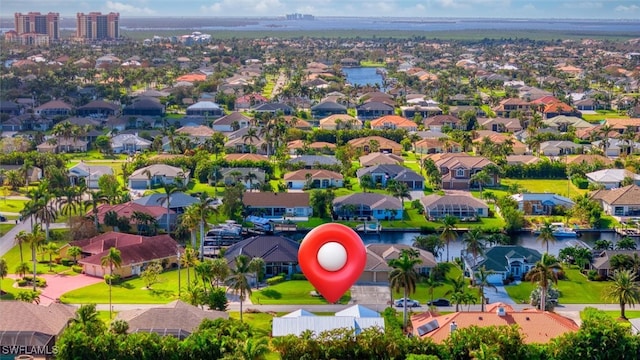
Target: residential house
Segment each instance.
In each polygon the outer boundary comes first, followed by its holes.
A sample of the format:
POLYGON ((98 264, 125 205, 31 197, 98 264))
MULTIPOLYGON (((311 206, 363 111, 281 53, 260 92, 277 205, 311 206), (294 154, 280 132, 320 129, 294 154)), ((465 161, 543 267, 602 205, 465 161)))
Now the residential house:
POLYGON ((577 164, 600 164, 605 167, 607 167, 613 164, 613 160, 601 155, 585 154, 581 154, 574 156, 569 156, 566 158, 566 162, 568 165, 577 164))
POLYGON ((161 336, 173 336, 181 340, 183 340, 196 330, 202 321, 206 319, 212 320, 221 319, 228 319, 229 315, 226 312, 213 310, 205 310, 184 302, 180 300, 176 300, 167 304, 145 309, 140 309, 124 310, 117 313, 116 320, 126 321, 129 326, 127 332, 132 333, 146 332, 147 333, 155 333, 161 336))
POLYGON ((392 180, 399 183, 405 183, 410 190, 422 190, 424 186, 424 177, 412 170, 400 165, 381 164, 372 166, 361 168, 356 171, 356 175, 361 182, 364 175, 370 175, 374 184, 379 184, 383 187, 386 187, 389 181, 392 180))
POLYGON ((623 156, 640 153, 640 142, 623 140, 619 138, 608 137, 603 140, 600 140, 592 142, 592 147, 604 150, 604 146, 603 141, 607 141, 606 148, 606 153, 603 155, 610 157, 616 157, 623 156))
POLYGON ((119 116, 120 110, 120 106, 113 103, 102 100, 95 100, 90 102, 85 105, 81 106, 76 109, 76 115, 80 117, 107 118, 111 116, 119 116))
MULTIPOLYGON (((22 165, 4 165, 0 164, 0 184, 4 184, 7 180, 7 171, 17 171, 22 174, 24 174, 22 165)), ((27 169, 27 179, 29 183, 39 182, 43 176, 43 172, 41 168, 34 166, 32 166, 27 169)))
POLYGON ((487 143, 494 145, 501 145, 505 144, 510 143, 511 150, 510 154, 520 155, 524 155, 527 150, 527 146, 523 143, 516 139, 513 135, 509 134, 501 133, 494 132, 490 130, 480 130, 475 132, 478 137, 473 140, 473 145, 475 152, 479 152, 480 149, 487 143))
POLYGON ((426 312, 412 316, 411 321, 414 335, 424 339, 430 338, 434 343, 443 343, 450 337, 452 332, 458 329, 465 329, 473 326, 480 327, 515 327, 521 335, 524 343, 531 344, 545 344, 568 333, 576 333, 580 328, 573 320, 552 312, 529 309, 521 311, 516 311, 510 306, 502 303, 488 304, 485 312, 475 311, 457 312, 441 315, 437 315, 430 312, 426 312))
POLYGON ((114 175, 113 167, 107 166, 88 165, 82 161, 81 161, 69 169, 68 174, 71 185, 77 185, 81 182, 87 185, 87 188, 92 189, 99 189, 98 181, 102 176, 107 175, 114 175))
POLYGON ((590 194, 591 199, 599 202, 604 210, 605 214, 617 217, 635 217, 640 216, 640 187, 636 184, 609 190, 604 189, 598 190, 590 194))
POLYGON ((485 129, 500 133, 506 133, 504 132, 514 133, 523 130, 519 119, 515 118, 483 118, 477 119, 479 125, 485 129))
POLYGON ((460 119, 452 115, 437 115, 435 116, 429 117, 424 120, 424 125, 428 127, 432 131, 442 132, 443 127, 447 127, 453 129, 459 129, 460 119))
POLYGON ((241 96, 236 99, 234 106, 235 110, 248 110, 254 107, 268 102, 269 100, 260 94, 256 93, 246 94, 241 96))
POLYGON ((218 181, 222 181, 226 185, 232 185, 240 182, 245 188, 251 191, 265 183, 266 175, 265 170, 258 168, 250 168, 232 167, 230 168, 221 168, 219 171, 219 176, 218 181))
POLYGON ((408 119, 415 119, 417 115, 418 115, 424 119, 439 115, 442 115, 442 109, 435 105, 431 106, 417 105, 413 105, 411 106, 401 106, 400 108, 402 116, 408 119))
POLYGON ((302 169, 284 174, 283 179, 288 189, 300 189, 313 188, 315 189, 320 188, 324 189, 329 188, 338 188, 343 186, 343 175, 334 171, 319 169, 302 169))
POLYGON ((597 271, 599 276, 600 276, 604 279, 608 279, 614 273, 614 269, 611 264, 611 258, 617 255, 624 255, 628 256, 632 258, 640 256, 640 250, 605 250, 594 256, 590 265, 590 269, 597 271))
POLYGON ((264 192, 246 192, 242 199, 243 203, 247 208, 247 215, 254 215, 266 218, 283 220, 287 219, 292 220, 306 221, 313 213, 313 211, 309 201, 310 197, 309 193, 299 192, 284 193, 264 192))
POLYGON ((625 118, 623 119, 605 119, 604 125, 608 125, 612 128, 612 132, 608 135, 612 135, 615 132, 621 134, 627 131, 632 131, 638 133, 640 130, 640 118, 625 118))
POLYGON ((193 140, 196 144, 204 144, 206 140, 211 138, 216 132, 209 127, 202 125, 197 126, 185 126, 180 128, 176 130, 176 133, 185 135, 193 140))
POLYGON ((559 115, 543 120, 543 122, 546 126, 551 128, 556 129, 560 132, 568 132, 570 128, 578 130, 583 129, 589 129, 594 128, 594 124, 587 122, 576 116, 571 116, 559 115))
POLYGON ((23 124, 22 119, 21 121, 19 117, 14 116, 2 122, 1 125, 2 132, 18 132, 23 130, 23 124))
POLYGON ((442 138, 425 138, 416 142, 414 145, 414 149, 417 154, 424 154, 449 153, 460 153, 462 150, 461 145, 447 138, 444 134, 442 138))
POLYGON ((413 121, 407 119, 403 117, 395 115, 388 115, 373 120, 370 122, 371 128, 376 130, 397 129, 404 129, 408 131, 417 131, 417 124, 413 121))
POLYGON ((325 101, 311 107, 311 111, 312 117, 317 119, 326 117, 331 115, 338 114, 347 114, 347 107, 341 104, 335 102, 329 101, 325 101))
POLYGON ((547 141, 540 143, 539 147, 539 151, 541 155, 552 156, 561 156, 580 153, 583 149, 583 145, 575 143, 571 141, 561 140, 557 140, 553 141, 547 141))
POLYGON ((336 145, 331 143, 325 142, 314 142, 306 144, 304 140, 293 140, 286 145, 289 150, 290 155, 295 155, 299 153, 303 153, 306 151, 312 151, 318 153, 330 154, 334 153, 336 149, 336 145))
POLYGON ((324 118, 319 121, 319 128, 323 130, 329 130, 352 129, 361 129, 363 125, 362 126, 362 121, 355 118, 349 115, 345 114, 334 114, 324 118))
POLYGON ((517 245, 497 245, 485 250, 484 254, 478 259, 473 259, 472 253, 463 257, 465 261, 465 265, 470 274, 483 267, 487 270, 494 272, 487 277, 490 284, 502 284, 502 281, 511 275, 516 279, 521 279, 528 271, 532 269, 541 258, 541 254, 537 250, 517 245))
POLYGON ((70 242, 69 246, 79 246, 82 250, 82 257, 78 262, 83 268, 83 274, 102 278, 110 273, 109 267, 102 265, 101 259, 113 248, 119 249, 122 261, 120 267, 113 269, 113 273, 125 277, 140 275, 146 265, 156 261, 168 268, 177 266, 177 254, 182 251, 178 243, 166 234, 148 237, 111 231, 92 238, 70 242))
MULTIPOLYGON (((115 212, 119 218, 127 218, 132 226, 134 222, 133 216, 135 212, 140 212, 149 215, 157 221, 158 227, 166 230, 167 226, 167 217, 169 217, 169 226, 173 227, 177 221, 176 212, 170 209, 167 211, 166 207, 163 207, 159 204, 153 204, 143 205, 130 201, 128 202, 114 205, 102 204, 97 207, 97 215, 99 224, 103 224, 105 216, 108 212, 115 212)), ((87 216, 94 216, 93 210, 87 211, 87 216)))
POLYGON ((55 303, 51 303, 47 306, 18 300, 3 300, 0 309, 0 330, 3 353, 3 358, 10 359, 35 359, 32 355, 37 354, 37 359, 53 359, 56 352, 56 341, 62 334, 74 317, 77 309, 73 306, 55 303))
POLYGON ((70 138, 59 137, 53 138, 54 140, 44 142, 36 146, 36 149, 40 152, 67 153, 76 152, 86 152, 87 150, 88 142, 83 140, 70 138))
MULTIPOLYGON (((224 253, 224 257, 232 269, 235 263, 235 258, 239 255, 244 255, 250 258, 258 257, 263 259, 265 263, 264 274, 267 279, 280 274, 292 275, 299 272, 298 259, 298 252, 300 244, 294 240, 281 236, 260 235, 248 238, 230 246, 224 253)), ((249 273, 251 283, 255 283, 255 278, 249 273)))
POLYGON ((6 101, 2 100, 1 102, 0 100, 0 114, 14 115, 19 115, 20 113, 20 105, 12 101, 6 101))
POLYGON ((286 104, 280 103, 264 103, 254 107, 252 110, 257 113, 269 113, 273 115, 280 113, 284 115, 291 115, 294 113, 294 109, 286 104))
POLYGON ((402 145, 392 140, 387 139, 380 136, 367 136, 369 137, 357 138, 348 141, 347 144, 356 150, 360 150, 364 154, 368 154, 372 152, 389 153, 400 155, 402 154, 402 145))
POLYGON ((507 118, 511 118, 511 113, 517 111, 523 113, 530 113, 531 106, 529 102, 525 100, 518 98, 509 98, 501 101, 497 106, 493 108, 494 113, 499 117, 507 118))
POLYGON ((527 165, 534 164, 540 161, 540 158, 536 156, 532 155, 507 155, 506 160, 508 165, 527 165))
POLYGON ((295 157, 288 160, 288 164, 304 167, 302 168, 306 169, 311 169, 318 166, 340 166, 340 162, 335 156, 321 155, 301 155, 296 157, 295 157))
MULTIPOLYGON (((176 214, 183 214, 187 207, 200 202, 198 198, 180 191, 172 193, 169 197, 169 210, 176 214)), ((162 207, 166 214, 167 202, 167 198, 166 194, 160 193, 155 193, 150 195, 141 197, 132 201, 132 203, 148 207, 162 207)), ((166 218, 158 220, 164 220, 166 224, 166 218)))
POLYGON ((242 128, 227 136, 228 140, 224 145, 228 152, 232 152, 234 151, 239 153, 254 152, 259 154, 266 155, 266 143, 263 139, 260 134, 261 133, 260 128, 248 127, 246 128, 242 128), (256 129, 256 137, 248 135, 249 133, 249 129, 256 129))
POLYGON ((160 186, 164 184, 175 183, 179 181, 182 184, 186 184, 189 182, 190 170, 183 171, 183 169, 163 164, 154 164, 149 166, 135 170, 129 177, 128 187, 133 190, 140 190, 149 189, 154 186, 160 186))
POLYGON ((640 176, 628 170, 624 169, 605 169, 585 174, 585 175, 590 182, 604 186, 605 189, 610 189, 617 188, 621 187, 626 178, 630 178, 634 185, 640 185, 640 176))
POLYGON ((208 118, 218 118, 224 115, 224 111, 217 103, 209 101, 201 101, 189 106, 186 111, 186 116, 198 116, 208 118))
POLYGON ((41 117, 46 117, 51 118, 59 116, 64 116, 62 117, 70 116, 73 110, 72 106, 60 100, 52 100, 39 106, 34 109, 35 114, 41 117))
POLYGON ((340 329, 347 329, 356 335, 360 334, 363 330, 370 328, 384 329, 385 325, 384 318, 378 313, 361 305, 354 305, 350 307, 338 312, 333 316, 319 316, 302 309, 289 313, 280 317, 274 317, 272 321, 272 336, 288 336, 286 335, 300 336, 306 332, 310 332, 314 334, 320 334, 324 332, 340 329))
POLYGON ((369 153, 369 154, 361 156, 359 160, 361 166, 366 167, 385 164, 388 165, 402 165, 405 159, 398 155, 387 153, 369 153))
POLYGON ((460 194, 447 194, 445 197, 437 194, 432 194, 427 196, 422 197, 420 201, 425 211, 425 217, 431 221, 444 218, 446 216, 453 216, 462 221, 474 221, 481 217, 489 217, 489 207, 485 202, 470 195, 460 194))
POLYGON ((368 220, 376 219, 379 220, 401 220, 403 217, 403 211, 402 202, 398 199, 394 197, 377 193, 355 193, 349 195, 341 196, 334 199, 332 207, 334 216, 346 218, 360 218, 368 220))
MULTIPOLYGON (((449 189, 468 190, 473 187, 479 186, 470 179, 477 173, 481 171, 489 165, 493 165, 493 162, 481 156, 471 156, 463 154, 445 154, 434 162, 440 170, 442 181, 442 189, 449 189)), ((493 186, 499 184, 499 178, 498 174, 490 174, 490 181, 482 186, 493 186)))
POLYGON ((126 106, 123 110, 122 114, 125 116, 133 116, 137 115, 157 117, 162 117, 165 113, 165 109, 164 105, 160 103, 158 99, 150 97, 139 97, 130 105, 126 106))
POLYGON ((149 149, 152 143, 152 142, 146 139, 140 137, 136 134, 119 134, 115 136, 110 139, 111 143, 111 147, 114 153, 123 153, 132 154, 136 152, 140 152, 149 149))
POLYGON ((246 128, 250 125, 251 119, 243 114, 239 112, 231 112, 231 113, 220 118, 214 121, 212 125, 213 130, 223 132, 229 132, 237 130, 241 128, 246 128))
POLYGON ((374 101, 370 101, 356 107, 356 117, 361 120, 370 120, 378 118, 382 116, 390 115, 394 115, 394 106, 388 104, 383 102, 374 101))
POLYGON ((565 103, 559 101, 545 105, 542 111, 543 117, 545 119, 550 119, 554 117, 562 115, 572 117, 577 117, 581 116, 581 113, 571 106, 565 103))
POLYGON ((252 161, 256 162, 263 161, 269 161, 269 158, 264 155, 259 154, 243 153, 245 154, 239 153, 234 153, 230 154, 226 154, 224 157, 225 160, 229 162, 242 161, 252 161))
POLYGON ((428 275, 431 269, 433 269, 437 264, 434 254, 422 249, 412 247, 405 244, 368 244, 366 247, 367 259, 365 269, 358 279, 358 282, 367 284, 372 283, 389 283, 389 273, 393 270, 389 265, 390 260, 399 258, 402 251, 407 250, 413 250, 417 251, 421 262, 415 266, 416 272, 423 275, 428 275))
POLYGON ((573 208, 575 204, 571 199, 552 193, 522 193, 513 195, 510 197, 518 203, 518 209, 526 215, 551 215, 556 213, 559 208, 566 210, 573 208))

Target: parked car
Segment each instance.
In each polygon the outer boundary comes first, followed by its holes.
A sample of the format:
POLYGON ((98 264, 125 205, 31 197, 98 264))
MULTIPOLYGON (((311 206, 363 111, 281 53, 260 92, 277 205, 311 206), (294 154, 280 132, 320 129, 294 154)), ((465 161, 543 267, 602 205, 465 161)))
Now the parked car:
POLYGON ((430 306, 449 306, 451 305, 449 300, 444 298, 440 298, 436 299, 427 303, 430 306))
POLYGON ((3 215, 0 214, 0 222, 6 222, 7 220, 7 218, 3 215))
POLYGON ((406 298, 407 299, 402 298, 404 299, 399 299, 394 301, 394 305, 397 307, 404 307, 405 305, 405 300, 406 302, 406 307, 419 307, 421 306, 419 302, 418 301, 406 298))

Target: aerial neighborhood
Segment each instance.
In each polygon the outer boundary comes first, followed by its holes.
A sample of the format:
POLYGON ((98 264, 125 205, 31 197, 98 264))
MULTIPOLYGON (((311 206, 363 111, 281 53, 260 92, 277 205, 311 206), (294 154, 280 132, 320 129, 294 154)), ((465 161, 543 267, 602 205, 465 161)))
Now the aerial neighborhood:
MULTIPOLYGON (((238 36, 220 37, 196 31, 188 35, 152 35, 148 31, 121 31, 120 13, 76 13, 73 31, 63 28, 59 13, 15 13, 14 28, 1 34, 0 102, 0 358, 82 358, 403 359, 571 359, 588 347, 604 359, 640 359, 640 311, 633 309, 640 296, 640 38, 564 37, 560 40, 515 38, 464 40, 418 36, 238 36), (341 223, 357 232, 367 252, 364 270, 336 303, 328 302, 300 268, 299 250, 308 232, 326 223, 341 223)), ((309 14, 290 14, 279 21, 292 24, 319 21, 309 14)))

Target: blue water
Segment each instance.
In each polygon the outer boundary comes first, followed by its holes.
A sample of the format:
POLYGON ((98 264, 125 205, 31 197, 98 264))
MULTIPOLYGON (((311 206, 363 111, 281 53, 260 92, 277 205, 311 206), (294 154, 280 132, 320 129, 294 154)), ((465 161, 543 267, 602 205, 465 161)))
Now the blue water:
POLYGON ((364 67, 356 67, 354 68, 342 68, 342 72, 346 75, 346 79, 349 84, 355 85, 359 85, 363 86, 368 84, 371 85, 379 84, 381 88, 383 85, 383 81, 382 76, 376 73, 376 68, 364 67))

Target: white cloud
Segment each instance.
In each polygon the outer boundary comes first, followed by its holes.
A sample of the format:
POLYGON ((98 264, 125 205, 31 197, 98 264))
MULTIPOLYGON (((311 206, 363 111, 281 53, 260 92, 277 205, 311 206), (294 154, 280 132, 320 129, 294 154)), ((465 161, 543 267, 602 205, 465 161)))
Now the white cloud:
POLYGON ((615 11, 620 12, 637 12, 639 9, 640 11, 640 6, 636 5, 625 6, 621 5, 615 8, 615 11))
POLYGON ((119 2, 107 1, 106 4, 106 10, 111 11, 118 12, 122 14, 135 15, 155 15, 156 11, 148 7, 137 7, 132 5, 119 2))
POLYGON ((206 12, 213 13, 217 16, 223 16, 228 15, 232 16, 252 14, 264 15, 269 14, 284 14, 285 8, 279 0, 221 0, 223 1, 216 2, 208 6, 202 6, 201 9, 206 12))
POLYGON ((601 2, 579 2, 581 1, 576 2, 570 1, 572 2, 567 2, 563 3, 563 7, 565 8, 574 9, 598 9, 603 8, 603 3, 601 2))
POLYGON ((459 9, 468 9, 478 5, 485 7, 500 6, 508 6, 512 0, 435 0, 439 5, 444 8, 459 9))

